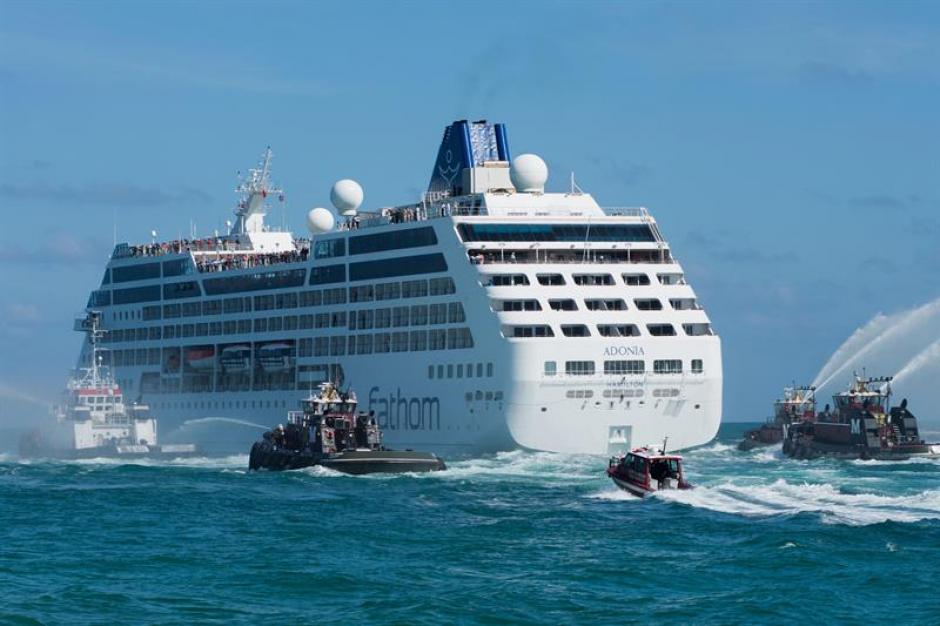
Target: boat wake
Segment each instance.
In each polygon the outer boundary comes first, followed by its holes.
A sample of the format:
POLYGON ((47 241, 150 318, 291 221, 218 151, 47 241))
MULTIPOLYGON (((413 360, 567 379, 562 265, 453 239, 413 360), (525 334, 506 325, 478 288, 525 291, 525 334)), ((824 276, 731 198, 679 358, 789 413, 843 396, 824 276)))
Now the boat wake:
POLYGON ((448 464, 448 471, 426 474, 430 477, 451 480, 495 480, 534 481, 560 484, 577 483, 596 479, 603 474, 604 459, 594 456, 516 450, 485 457, 456 461, 448 464))
POLYGON ((655 494, 655 498, 719 512, 750 517, 790 516, 805 513, 818 514, 824 523, 860 526, 892 521, 909 523, 929 519, 940 519, 940 490, 929 490, 914 494, 898 496, 888 496, 869 493, 845 493, 830 484, 791 483, 781 478, 768 485, 737 485, 731 482, 715 486, 705 486, 687 491, 666 491, 655 494))

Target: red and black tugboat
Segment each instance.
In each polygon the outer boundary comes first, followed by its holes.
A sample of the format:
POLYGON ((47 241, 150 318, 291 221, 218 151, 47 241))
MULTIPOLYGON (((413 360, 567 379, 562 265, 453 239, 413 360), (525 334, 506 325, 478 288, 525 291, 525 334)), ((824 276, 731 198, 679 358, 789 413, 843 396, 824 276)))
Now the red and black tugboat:
POLYGON ((815 420, 815 386, 799 386, 785 387, 783 397, 774 401, 774 415, 759 427, 745 432, 743 439, 738 445, 739 450, 746 451, 759 447, 780 444, 784 438, 784 427, 795 422, 811 421, 815 420))
POLYGON ((641 497, 663 490, 691 489, 692 485, 685 480, 682 464, 682 456, 674 454, 665 454, 665 441, 661 451, 648 446, 635 449, 624 455, 610 459, 607 474, 618 487, 636 496, 641 497))
POLYGON ((863 378, 856 375, 848 389, 833 396, 834 409, 828 405, 815 418, 785 425, 783 451, 788 457, 804 459, 827 457, 850 459, 901 460, 916 456, 940 456, 940 444, 928 444, 920 436, 916 417, 907 409, 907 399, 902 400, 900 405, 889 409, 891 377, 863 378))
POLYGON ((409 450, 398 451, 385 448, 382 444, 382 434, 372 415, 357 411, 357 401, 354 391, 341 392, 331 383, 321 383, 320 393, 301 401, 302 410, 289 412, 286 426, 280 425, 264 434, 262 440, 254 443, 249 455, 249 469, 287 470, 319 465, 350 474, 422 472, 442 470, 446 469, 444 462, 434 454, 409 450))

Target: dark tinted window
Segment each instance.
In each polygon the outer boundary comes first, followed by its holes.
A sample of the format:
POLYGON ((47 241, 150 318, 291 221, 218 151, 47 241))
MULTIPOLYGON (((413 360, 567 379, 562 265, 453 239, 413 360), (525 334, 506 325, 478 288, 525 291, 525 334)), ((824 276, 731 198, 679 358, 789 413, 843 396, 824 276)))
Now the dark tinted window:
POLYGON ((654 242, 655 238, 649 226, 641 224, 628 225, 624 224, 575 225, 562 224, 458 224, 458 230, 463 241, 561 241, 590 242, 654 242))
POLYGON ((320 240, 314 242, 314 258, 325 258, 340 257, 345 255, 346 243, 345 239, 339 238, 340 239, 320 240))
POLYGON ((646 311, 653 310, 662 310, 662 302, 657 299, 635 299, 634 303, 637 309, 646 311))
POLYGON ((346 268, 345 264, 314 267, 311 271, 310 284, 326 284, 346 281, 346 268))
POLYGON ((163 273, 164 277, 180 276, 185 275, 189 275, 193 273, 193 267, 189 258, 184 258, 182 259, 172 260, 163 262, 163 273))
POLYGON ((386 233, 355 236, 350 238, 349 251, 351 255, 423 246, 434 245, 438 243, 433 227, 418 228, 386 233))
POLYGON ((217 295, 238 292, 293 287, 297 287, 303 285, 306 273, 305 269, 295 269, 275 272, 267 272, 244 275, 204 279, 203 286, 207 295, 217 295))
POLYGON ((564 335, 568 337, 585 337, 590 335, 588 328, 584 325, 562 325, 561 329, 564 335))
POLYGON ((490 276, 490 284, 494 286, 503 286, 526 285, 530 285, 528 278, 525 274, 494 274, 490 276))
POLYGON ((626 285, 635 286, 642 286, 650 284, 650 277, 646 274, 639 274, 635 273, 633 274, 623 274, 622 276, 624 281, 626 285))
POLYGON ((373 279, 447 271, 447 264, 442 254, 429 254, 354 263, 350 264, 350 281, 373 279))
POLYGON ((640 374, 644 373, 644 362, 640 360, 614 360, 604 362, 604 370, 606 374, 640 374))
POLYGON ((88 307, 94 307, 109 306, 111 303, 111 292, 106 290, 100 290, 96 291, 93 291, 90 296, 88 302, 88 307))
POLYGON ((101 285, 111 284, 111 274, 110 269, 106 269, 103 276, 101 285))
POLYGON ((547 286, 554 286, 565 285, 565 280, 563 276, 559 274, 538 274, 537 277, 539 284, 547 286))
POLYGON ((112 268, 112 280, 116 283, 156 278, 161 277, 159 261, 154 263, 147 263, 123 267, 118 267, 112 268))
POLYGON ((197 297, 202 295, 197 281, 187 281, 185 282, 171 283, 163 285, 163 293, 164 299, 175 299, 197 297))
POLYGON ((161 290, 159 285, 153 285, 144 287, 121 289, 114 290, 113 295, 113 302, 115 305, 151 301, 159 301, 161 298, 161 290))

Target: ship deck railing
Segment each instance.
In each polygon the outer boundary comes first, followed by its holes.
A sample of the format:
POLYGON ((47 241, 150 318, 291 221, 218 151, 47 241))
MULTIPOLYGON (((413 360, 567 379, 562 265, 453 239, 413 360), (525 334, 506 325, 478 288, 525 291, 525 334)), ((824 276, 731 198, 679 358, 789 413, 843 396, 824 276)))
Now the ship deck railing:
POLYGON ((195 264, 200 273, 208 273, 273 266, 285 264, 306 262, 309 257, 309 242, 303 241, 295 241, 296 250, 283 252, 263 253, 252 251, 242 251, 222 250, 210 252, 206 251, 193 254, 195 264))
POLYGON ((672 264, 677 263, 668 250, 632 250, 614 251, 606 250, 601 254, 591 251, 576 250, 568 253, 554 250, 541 250, 537 249, 523 250, 492 250, 472 249, 468 251, 468 258, 473 265, 530 264, 636 264, 640 263, 659 264, 672 264))
MULTIPOLYGON (((451 217, 481 217, 490 215, 485 203, 478 200, 444 200, 431 203, 424 202, 412 205, 383 208, 376 212, 348 216, 338 226, 339 230, 345 231, 372 228, 394 224, 425 221, 432 219, 451 217)), ((641 218, 652 227, 657 241, 663 241, 662 236, 654 220, 645 207, 602 207, 604 217, 632 217, 641 218)), ((573 211, 567 215, 552 211, 508 210, 500 217, 524 217, 529 218, 552 217, 584 217, 583 212, 573 211)))

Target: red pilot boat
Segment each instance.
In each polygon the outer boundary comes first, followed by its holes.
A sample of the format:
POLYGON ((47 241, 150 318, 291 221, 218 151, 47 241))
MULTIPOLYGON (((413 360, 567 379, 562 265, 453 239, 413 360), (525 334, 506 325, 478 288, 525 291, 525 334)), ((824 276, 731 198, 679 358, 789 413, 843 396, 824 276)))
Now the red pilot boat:
POLYGON ((636 496, 641 497, 663 490, 677 490, 691 489, 692 485, 685 480, 681 455, 665 454, 665 440, 662 450, 658 451, 650 447, 637 448, 624 455, 611 458, 607 470, 608 475, 618 487, 636 496))

